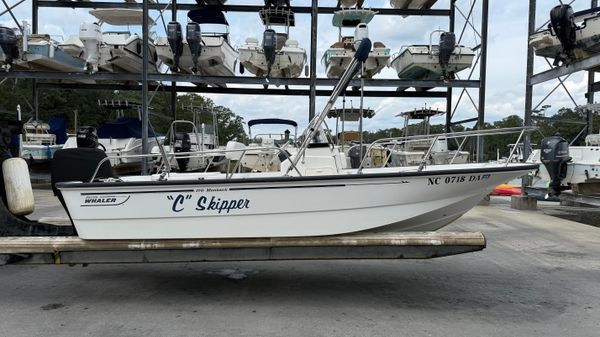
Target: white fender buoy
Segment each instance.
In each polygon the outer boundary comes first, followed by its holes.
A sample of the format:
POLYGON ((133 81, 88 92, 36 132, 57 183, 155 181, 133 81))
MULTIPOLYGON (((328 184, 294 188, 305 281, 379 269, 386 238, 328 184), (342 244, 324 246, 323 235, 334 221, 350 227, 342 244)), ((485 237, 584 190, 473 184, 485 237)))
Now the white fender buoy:
POLYGON ((15 215, 20 216, 31 214, 34 210, 34 198, 27 164, 25 160, 21 158, 12 158, 4 160, 2 166, 3 176, 7 201, 8 210, 15 215))

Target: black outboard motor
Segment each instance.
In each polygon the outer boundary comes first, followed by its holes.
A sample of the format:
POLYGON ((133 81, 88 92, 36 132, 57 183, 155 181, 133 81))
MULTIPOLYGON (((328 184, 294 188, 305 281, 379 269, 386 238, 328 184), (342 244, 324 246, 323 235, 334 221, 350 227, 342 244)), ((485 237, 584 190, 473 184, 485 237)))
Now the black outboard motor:
POLYGON ((76 136, 77 146, 79 148, 97 148, 99 145, 98 139, 97 132, 96 128, 89 126, 83 126, 78 129, 76 136))
POLYGON ((268 29, 264 31, 263 38, 263 49, 267 63, 268 67, 267 76, 269 76, 271 71, 272 66, 275 61, 275 59, 277 48, 277 34, 273 29, 268 29))
POLYGON ((195 67, 191 70, 195 73, 198 69, 198 59, 201 53, 201 46, 202 42, 200 24, 192 22, 187 24, 186 29, 186 37, 188 44, 191 53, 194 66, 195 67))
MULTIPOLYGON (((189 134, 183 132, 179 132, 175 134, 174 141, 175 139, 174 148, 174 152, 177 153, 187 152, 191 152, 191 140, 189 134)), ((186 171, 190 158, 177 158, 177 163, 180 171, 186 171)))
POLYGON ((456 46, 456 38, 454 32, 445 32, 440 35, 439 48, 439 63, 441 67, 442 71, 442 80, 450 79, 453 75, 448 74, 448 67, 450 59, 454 50, 456 46))
POLYGON ((574 20, 574 12, 570 5, 558 5, 551 10, 550 15, 550 26, 562 45, 562 52, 556 58, 554 64, 557 65, 562 62, 567 64, 573 56, 573 51, 576 46, 576 33, 577 27, 574 20))
POLYGON ((348 157, 349 155, 350 159, 351 168, 359 168, 364 156, 365 155, 367 150, 367 146, 365 145, 362 146, 362 151, 361 150, 361 146, 359 145, 355 145, 350 148, 348 152, 348 157), (362 156, 361 155, 362 152, 362 156))
POLYGON ((174 64, 172 70, 177 71, 179 67, 179 59, 182 54, 183 50, 183 39, 181 26, 179 22, 174 21, 168 23, 167 30, 167 37, 173 56, 174 64))
POLYGON ((572 159, 569 155, 569 145, 565 139, 559 136, 550 136, 552 137, 547 137, 542 140, 541 149, 541 160, 549 174, 551 180, 549 186, 551 190, 550 195, 559 195, 565 188, 561 186, 561 181, 566 178, 567 170, 567 163, 572 159))
POLYGON ((5 56, 4 62, 8 65, 12 65, 14 59, 18 58, 19 54, 17 43, 17 38, 15 33, 13 29, 6 27, 0 26, 0 46, 5 56))

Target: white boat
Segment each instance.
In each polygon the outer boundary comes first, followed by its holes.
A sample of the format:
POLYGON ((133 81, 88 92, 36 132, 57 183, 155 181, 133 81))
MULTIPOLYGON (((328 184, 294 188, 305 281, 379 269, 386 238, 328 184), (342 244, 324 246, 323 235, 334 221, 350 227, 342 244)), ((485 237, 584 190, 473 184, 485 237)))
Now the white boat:
POLYGON ((359 48, 356 57, 333 90, 333 94, 323 111, 310 122, 297 153, 282 163, 280 172, 222 174, 218 173, 175 173, 163 172, 150 176, 135 176, 95 181, 93 173, 90 182, 60 182, 55 184, 81 239, 152 239, 298 237, 333 235, 352 232, 385 230, 389 231, 436 230, 455 220, 475 205, 497 185, 535 169, 538 165, 514 163, 500 165, 487 163, 424 167, 349 169, 343 167, 343 155, 333 147, 312 142, 322 130, 321 126, 336 99, 366 60, 372 43, 366 38, 359 48))
POLYGON ((263 22, 267 29, 263 32, 263 39, 260 45, 257 38, 251 37, 247 38, 242 46, 238 47, 240 67, 240 72, 246 69, 255 75, 261 77, 286 78, 296 78, 300 76, 305 66, 306 60, 306 52, 304 48, 299 47, 298 41, 289 39, 289 27, 294 25, 294 14, 289 8, 281 7, 268 7, 260 10, 260 15, 263 22), (277 32, 272 28, 277 25, 281 25, 285 26, 285 32, 277 32))
MULTIPOLYGON (((322 58, 322 62, 326 69, 327 78, 339 78, 351 61, 361 40, 368 37, 368 28, 367 24, 372 20, 377 12, 367 9, 351 8, 353 9, 343 9, 335 12, 332 21, 333 25, 338 28, 338 42, 334 43, 325 53, 322 58), (353 36, 342 36, 342 27, 355 27, 353 36)), ((377 74, 387 65, 390 55, 390 49, 380 42, 375 42, 367 60, 364 65, 364 77, 370 78, 377 74)))
POLYGON ((286 159, 286 157, 281 150, 285 150, 289 156, 296 151, 295 145, 297 134, 297 123, 292 120, 273 118, 266 118, 264 119, 255 119, 248 121, 249 136, 251 140, 247 146, 237 141, 229 141, 226 146, 226 150, 230 150, 226 154, 227 159, 240 161, 240 165, 245 168, 254 172, 280 172, 280 163, 286 159), (252 135, 252 127, 260 125, 284 125, 294 127, 294 134, 292 135, 290 130, 286 129, 283 133, 261 133, 252 135), (244 150, 244 152, 230 152, 234 150, 244 150))
MULTIPOLYGON (((90 14, 97 18, 99 22, 85 22, 80 25, 79 38, 83 47, 83 57, 86 63, 84 68, 93 72, 100 70, 111 72, 141 73, 143 66, 143 42, 140 36, 127 30, 115 31, 105 31, 100 33, 102 24, 106 23, 115 26, 141 25, 143 17, 141 9, 96 9, 90 11, 90 14)), ((159 61, 154 44, 150 39, 148 43, 148 71, 154 73, 158 72, 159 61)), ((149 25, 155 24, 149 18, 149 25)), ((77 44, 69 44, 70 48, 77 44)))
POLYGON ((50 127, 48 124, 35 120, 31 120, 23 124, 22 137, 21 152, 20 156, 31 163, 48 161, 52 159, 55 152, 64 146, 61 144, 57 144, 56 135, 49 133, 50 127))
POLYGON ((408 46, 392 56, 390 65, 395 71, 400 79, 419 80, 430 80, 451 79, 455 78, 455 74, 472 66, 475 55, 474 51, 470 48, 456 45, 456 41, 454 33, 441 31, 433 31, 430 37, 430 41, 429 45, 414 45, 408 46), (437 32, 441 33, 439 45, 432 45, 432 36, 437 32))
POLYGON ((404 117, 404 123, 405 141, 394 142, 388 146, 390 152, 390 166, 418 166, 424 163, 428 165, 459 164, 467 163, 469 158, 469 153, 465 151, 450 150, 448 146, 448 139, 442 136, 436 135, 429 137, 430 133, 430 118, 437 116, 443 115, 447 112, 426 108, 421 108, 399 113, 396 117, 404 117), (426 136, 419 139, 409 140, 410 120, 421 120, 423 128, 421 135, 426 136))
POLYGON ((436 0, 390 0, 390 5, 392 8, 401 9, 429 9, 438 1, 436 0))
POLYGON ((211 166, 220 164, 224 157, 224 153, 214 153, 218 143, 215 131, 209 133, 204 122, 198 127, 194 122, 183 120, 176 120, 171 123, 168 134, 164 137, 165 143, 152 148, 151 153, 156 155, 155 166, 163 165, 162 161, 161 150, 165 153, 169 159, 169 164, 174 171, 179 172, 191 172, 203 170, 208 170, 211 166), (190 129, 192 132, 180 131, 183 129, 190 129), (210 154, 205 153, 210 150, 210 154))
POLYGON ((234 76, 238 53, 231 45, 229 41, 229 25, 222 11, 209 9, 201 9, 188 12, 189 22, 186 27, 186 39, 184 40, 180 23, 173 21, 168 24, 167 37, 160 37, 156 39, 156 48, 158 55, 162 62, 169 66, 172 71, 177 72, 196 74, 207 76, 234 76), (202 27, 217 27, 221 27, 219 32, 204 31, 202 27))
MULTIPOLYGON (((122 172, 130 172, 139 171, 141 163, 141 158, 131 156, 142 155, 142 149, 141 124, 139 118, 131 117, 121 117, 114 121, 105 123, 97 129, 97 142, 99 147, 103 149, 107 156, 111 158, 110 162, 113 169, 122 172)), ((148 145, 150 149, 158 144, 158 141, 162 141, 165 138, 149 131, 148 145)), ((78 146, 76 137, 70 137, 62 148, 66 149, 79 147, 78 146)))
POLYGON ((594 8, 574 13, 572 9, 569 5, 559 5, 552 9, 550 16, 550 23, 546 29, 535 33, 529 37, 529 45, 535 50, 535 55, 554 59, 554 64, 568 63, 586 58, 600 53, 600 8, 594 8))
POLYGON ((13 29, 5 27, 0 27, 0 42, 3 46, 0 58, 6 69, 13 68, 23 70, 56 71, 68 72, 82 70, 84 61, 65 52, 59 47, 59 43, 46 34, 30 34, 27 22, 23 22, 23 33, 17 32, 13 29))

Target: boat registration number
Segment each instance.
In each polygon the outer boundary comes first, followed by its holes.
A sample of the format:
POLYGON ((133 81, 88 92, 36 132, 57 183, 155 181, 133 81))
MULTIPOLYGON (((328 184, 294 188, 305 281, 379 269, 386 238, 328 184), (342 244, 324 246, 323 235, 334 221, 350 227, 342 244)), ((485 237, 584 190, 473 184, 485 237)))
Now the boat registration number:
POLYGON ((490 174, 482 174, 478 175, 470 175, 466 176, 466 175, 457 176, 435 177, 429 177, 427 185, 433 185, 452 184, 470 182, 475 182, 483 180, 486 180, 490 178, 490 174))

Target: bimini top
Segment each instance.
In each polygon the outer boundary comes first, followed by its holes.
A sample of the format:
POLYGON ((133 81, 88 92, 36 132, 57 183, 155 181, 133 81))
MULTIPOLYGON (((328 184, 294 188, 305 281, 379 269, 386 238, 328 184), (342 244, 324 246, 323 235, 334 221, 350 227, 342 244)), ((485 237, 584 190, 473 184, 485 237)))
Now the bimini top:
MULTIPOLYGON (((100 23, 105 23, 116 26, 141 25, 143 24, 143 11, 140 9, 116 9, 109 8, 105 9, 95 9, 90 11, 89 13, 96 18, 102 22, 100 23)), ((151 26, 156 23, 150 18, 148 18, 148 24, 151 26)))
POLYGON ((199 24, 217 24, 228 25, 228 23, 223 12, 218 10, 210 9, 199 9, 195 10, 188 11, 188 17, 190 20, 199 24))
POLYGON ((276 124, 280 124, 289 125, 295 127, 299 126, 298 125, 295 121, 291 120, 274 118, 268 118, 264 119, 256 119, 248 121, 248 127, 251 127, 255 125, 264 124, 269 124, 271 125, 276 124))
MULTIPOLYGON (((108 122, 97 129, 98 138, 106 139, 109 138, 117 139, 132 138, 142 138, 142 124, 140 120, 136 118, 128 117, 123 117, 112 122, 108 122)), ((157 135, 152 130, 148 130, 148 137, 154 137, 157 135)))
POLYGON ((378 13, 369 9, 362 9, 354 8, 352 9, 346 9, 335 11, 333 17, 332 22, 333 26, 338 27, 356 27, 358 24, 363 23, 368 24, 374 17, 378 13))
POLYGON ((396 115, 396 117, 407 117, 410 119, 423 119, 435 116, 444 114, 446 113, 445 111, 435 110, 431 108, 422 108, 420 109, 416 109, 404 112, 402 112, 396 115))

